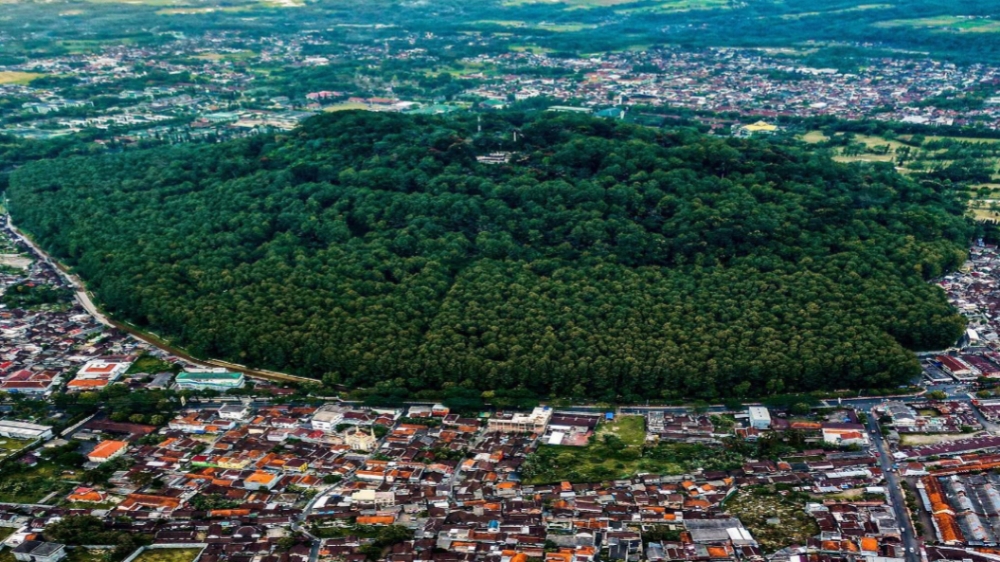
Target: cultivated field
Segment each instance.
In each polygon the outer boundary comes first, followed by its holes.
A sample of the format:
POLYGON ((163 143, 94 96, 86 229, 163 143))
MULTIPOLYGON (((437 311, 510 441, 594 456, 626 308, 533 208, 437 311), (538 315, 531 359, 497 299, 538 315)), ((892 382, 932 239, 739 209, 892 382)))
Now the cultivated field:
POLYGON ((890 28, 906 27, 913 29, 922 29, 945 33, 993 33, 1000 32, 1000 22, 987 18, 971 16, 939 16, 924 18, 891 20, 875 24, 879 27, 890 28))
POLYGON ((0 85, 7 84, 14 84, 25 85, 30 83, 31 81, 44 75, 42 74, 17 71, 0 71, 0 85))

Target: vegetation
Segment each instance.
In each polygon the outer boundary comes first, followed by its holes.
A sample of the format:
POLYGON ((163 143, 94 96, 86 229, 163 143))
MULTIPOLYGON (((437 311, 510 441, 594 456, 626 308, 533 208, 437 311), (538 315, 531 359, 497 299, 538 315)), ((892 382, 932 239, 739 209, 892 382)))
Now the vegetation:
POLYGON ((780 490, 775 487, 757 487, 740 490, 737 495, 728 499, 725 504, 726 511, 739 518, 760 544, 765 552, 770 553, 793 544, 803 545, 811 538, 820 532, 814 518, 804 511, 804 505, 812 499, 807 494, 780 490))
POLYGON ((135 559, 135 562, 190 562, 196 558, 201 549, 195 548, 163 548, 152 550, 146 550, 135 559))
POLYGON ((115 545, 109 557, 113 561, 122 560, 140 547, 150 544, 152 540, 151 536, 126 530, 116 530, 112 528, 102 519, 88 515, 70 515, 46 527, 44 534, 47 540, 72 545, 115 545))
POLYGON ((72 291, 47 284, 38 284, 30 282, 22 282, 8 287, 0 298, 0 302, 12 308, 29 308, 49 304, 65 303, 72 300, 72 291))
POLYGON ((291 135, 265 136, 208 147, 183 146, 96 157, 34 162, 13 172, 9 191, 11 211, 19 224, 84 277, 107 309, 203 355, 315 376, 330 384, 384 387, 395 392, 460 384, 481 391, 522 387, 539 394, 631 401, 644 397, 711 399, 818 389, 898 386, 920 370, 910 349, 939 349, 954 343, 965 324, 930 280, 959 265, 972 230, 963 217, 965 203, 946 183, 910 181, 886 166, 842 166, 793 146, 708 137, 686 129, 659 131, 573 115, 492 114, 478 134, 474 117, 413 117, 347 111, 315 117, 291 135), (516 163, 496 167, 478 164, 474 155, 499 149, 516 151, 516 163))
POLYGON ((181 369, 180 365, 168 362, 151 355, 145 354, 137 358, 126 373, 128 375, 140 373, 146 373, 153 374, 165 372, 179 372, 181 369))
POLYGON ((672 475, 693 473, 699 469, 710 470, 729 470, 740 466, 742 457, 738 453, 714 446, 668 442, 647 446, 645 440, 644 418, 637 416, 625 416, 600 425, 590 443, 584 447, 556 446, 543 445, 534 453, 529 456, 521 470, 522 475, 528 483, 537 484, 567 481, 574 482, 591 482, 630 477, 638 473, 668 474, 672 475))

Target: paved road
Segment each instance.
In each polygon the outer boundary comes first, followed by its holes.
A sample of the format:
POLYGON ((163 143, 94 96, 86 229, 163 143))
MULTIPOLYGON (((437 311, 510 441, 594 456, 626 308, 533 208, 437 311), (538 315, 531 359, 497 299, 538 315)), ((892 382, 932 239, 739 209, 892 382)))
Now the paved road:
POLYGON ((886 479, 890 498, 900 526, 902 543, 906 550, 905 558, 906 562, 920 562, 919 544, 906 508, 905 498, 900 483, 900 479, 897 473, 891 471, 893 461, 884 444, 884 440, 874 414, 868 409, 867 426, 879 454, 880 466, 886 479))

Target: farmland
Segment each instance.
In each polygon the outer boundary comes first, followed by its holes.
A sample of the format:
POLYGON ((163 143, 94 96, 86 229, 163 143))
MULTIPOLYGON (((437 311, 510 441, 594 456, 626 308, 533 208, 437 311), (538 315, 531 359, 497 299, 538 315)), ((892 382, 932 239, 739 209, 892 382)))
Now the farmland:
POLYGON ((15 71, 0 71, 0 85, 7 84, 13 84, 26 85, 35 79, 45 75, 42 74, 29 72, 15 71))
POLYGON ((1000 149, 997 145, 1000 139, 964 137, 905 135, 891 137, 872 135, 836 133, 832 138, 821 131, 813 130, 800 135, 799 139, 810 144, 827 147, 835 161, 846 163, 863 162, 893 163, 900 172, 910 175, 944 170, 957 163, 967 167, 979 168, 978 177, 963 182, 970 190, 970 214, 977 220, 1000 219, 1000 182, 1000 149))

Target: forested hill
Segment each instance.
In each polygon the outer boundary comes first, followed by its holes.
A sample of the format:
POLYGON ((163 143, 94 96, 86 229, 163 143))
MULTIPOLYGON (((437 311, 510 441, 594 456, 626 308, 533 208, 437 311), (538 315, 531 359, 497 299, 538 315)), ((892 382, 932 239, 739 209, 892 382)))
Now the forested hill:
POLYGON ((630 400, 646 397, 708 398, 823 388, 878 387, 901 383, 919 368, 909 349, 941 348, 954 342, 964 326, 939 289, 926 281, 961 263, 970 232, 961 203, 935 182, 915 182, 884 167, 849 167, 794 147, 703 136, 686 130, 660 131, 569 115, 485 117, 481 134, 473 117, 441 118, 346 112, 317 117, 289 135, 263 136, 222 145, 198 145, 36 162, 14 172, 8 194, 14 220, 83 276, 109 311, 171 338, 196 353, 363 386, 386 380, 413 390, 469 381, 482 391, 522 386, 544 394, 630 400), (513 150, 511 164, 477 164, 476 155, 500 149, 513 150))

